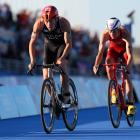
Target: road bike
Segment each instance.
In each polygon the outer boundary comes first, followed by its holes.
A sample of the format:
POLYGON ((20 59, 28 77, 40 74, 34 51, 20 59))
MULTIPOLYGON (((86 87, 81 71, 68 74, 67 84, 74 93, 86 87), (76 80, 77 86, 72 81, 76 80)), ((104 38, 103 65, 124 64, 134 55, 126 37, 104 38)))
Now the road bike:
POLYGON ((33 69, 37 68, 38 67, 44 68, 48 68, 48 79, 45 79, 43 82, 41 92, 41 102, 40 106, 41 112, 41 118, 44 130, 45 130, 45 132, 49 133, 52 131, 54 124, 55 119, 59 119, 61 112, 66 128, 71 131, 75 129, 77 123, 78 117, 78 99, 76 87, 72 79, 70 77, 69 80, 69 86, 70 98, 69 103, 64 103, 62 99, 63 95, 63 89, 61 85, 60 84, 60 88, 61 89, 57 88, 56 82, 54 79, 54 73, 56 73, 59 75, 65 74, 65 73, 61 67, 59 65, 55 64, 48 64, 44 65, 34 65, 34 66, 28 73, 32 74, 33 69))
MULTIPOLYGON (((103 64, 103 66, 104 68, 109 67, 112 69, 113 73, 114 76, 112 80, 109 81, 108 92, 108 109, 111 122, 114 128, 118 128, 119 127, 122 115, 123 110, 124 111, 127 121, 128 124, 131 128, 134 124, 135 120, 135 115, 127 115, 128 103, 128 98, 126 94, 126 77, 128 73, 128 71, 127 66, 120 62, 119 63, 105 64, 103 64), (116 99, 115 103, 112 102, 112 93, 115 94, 116 99)), ((102 69, 103 71, 103 68, 102 69)))

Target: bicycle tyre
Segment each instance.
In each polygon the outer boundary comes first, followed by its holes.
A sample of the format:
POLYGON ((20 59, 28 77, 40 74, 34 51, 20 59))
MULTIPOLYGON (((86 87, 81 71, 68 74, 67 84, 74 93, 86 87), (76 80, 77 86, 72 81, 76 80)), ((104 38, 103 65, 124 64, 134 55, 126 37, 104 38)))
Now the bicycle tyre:
POLYGON ((126 116, 127 122, 130 127, 134 127, 133 126, 135 122, 135 115, 131 115, 133 116, 126 116))
POLYGON ((72 79, 69 79, 69 89, 71 89, 70 93, 71 93, 70 97, 71 99, 71 103, 70 108, 63 110, 62 109, 62 114, 64 122, 66 127, 69 131, 73 131, 75 129, 78 119, 78 99, 76 87, 72 79))
MULTIPOLYGON (((133 126, 135 122, 135 115, 132 115, 128 116, 127 114, 127 110, 125 110, 126 117, 128 125, 131 127, 133 127, 133 126)), ((135 104, 135 101, 134 102, 135 104)))
POLYGON ((50 133, 52 131, 55 118, 54 105, 54 99, 53 97, 54 87, 51 81, 51 79, 45 79, 43 82, 41 92, 41 106, 40 104, 41 110, 41 118, 43 126, 44 129, 46 133, 50 133), (51 94, 51 96, 48 95, 51 94))
POLYGON ((122 114, 122 110, 120 104, 120 98, 121 98, 120 96, 121 92, 117 85, 117 82, 114 80, 110 80, 108 90, 108 106, 109 116, 112 124, 114 128, 118 128, 119 127, 122 114), (118 90, 118 94, 115 96, 117 96, 117 100, 115 104, 112 103, 111 98, 111 94, 112 88, 114 88, 116 92, 116 94, 118 90))

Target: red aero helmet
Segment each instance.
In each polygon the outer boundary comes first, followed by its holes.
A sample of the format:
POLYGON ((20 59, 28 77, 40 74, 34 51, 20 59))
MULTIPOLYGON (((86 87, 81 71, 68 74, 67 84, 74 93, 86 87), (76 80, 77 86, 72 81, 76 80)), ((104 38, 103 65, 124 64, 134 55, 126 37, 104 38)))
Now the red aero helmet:
POLYGON ((53 18, 58 16, 58 11, 56 7, 51 5, 47 6, 46 6, 42 9, 41 14, 41 16, 45 16, 47 19, 48 20, 52 19, 53 18))

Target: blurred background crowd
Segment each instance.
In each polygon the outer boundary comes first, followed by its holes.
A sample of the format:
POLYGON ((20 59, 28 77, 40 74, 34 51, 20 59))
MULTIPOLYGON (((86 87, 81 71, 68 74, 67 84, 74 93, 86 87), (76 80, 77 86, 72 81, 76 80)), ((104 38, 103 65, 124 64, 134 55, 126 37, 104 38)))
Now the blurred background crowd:
MULTIPOLYGON (((10 6, 6 4, 2 4, 1 6, 0 4, 0 73, 1 75, 6 74, 15 74, 17 75, 26 74, 28 67, 29 61, 28 46, 33 26, 34 23, 36 19, 39 15, 39 10, 34 13, 30 12, 25 9, 22 10, 17 14, 16 15, 12 13, 10 6)), ((92 66, 94 63, 96 55, 98 50, 99 40, 99 36, 98 32, 91 32, 88 30, 81 27, 72 27, 72 35, 73 47, 70 54, 70 73, 74 75, 92 75, 92 66)), ((43 37, 41 36, 38 40, 36 44, 37 54, 37 59, 38 63, 42 63, 43 49, 43 37)), ((140 64, 136 62, 136 64, 134 61, 133 72, 138 73, 140 73, 140 64)), ((134 49, 135 56, 136 56, 135 60, 138 60, 137 56, 139 55, 138 50, 134 49)), ((105 59, 106 53, 104 53, 104 58, 103 62, 105 59)))

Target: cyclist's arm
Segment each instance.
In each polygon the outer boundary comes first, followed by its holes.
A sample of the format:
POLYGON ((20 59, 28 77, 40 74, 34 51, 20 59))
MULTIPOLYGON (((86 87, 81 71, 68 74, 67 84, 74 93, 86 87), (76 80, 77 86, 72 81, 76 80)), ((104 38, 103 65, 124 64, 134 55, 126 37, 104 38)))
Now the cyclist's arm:
POLYGON ((29 44, 29 48, 30 62, 32 64, 34 64, 36 60, 35 57, 35 45, 39 35, 41 26, 41 21, 40 20, 42 19, 38 19, 35 23, 33 27, 33 32, 32 30, 31 38, 29 44))
POLYGON ((107 35, 108 37, 107 32, 108 31, 104 31, 101 36, 100 43, 99 44, 99 48, 96 58, 94 66, 97 67, 98 67, 102 60, 104 51, 105 43, 107 40, 107 35))
POLYGON ((132 63, 132 48, 131 37, 130 33, 126 30, 124 34, 124 36, 123 40, 125 41, 126 45, 126 52, 128 57, 127 62, 127 66, 130 67, 132 63))
POLYGON ((61 58, 61 59, 65 59, 68 55, 72 47, 72 42, 71 31, 71 27, 69 22, 64 18, 62 18, 61 21, 61 28, 64 33, 64 37, 65 45, 66 45, 62 55, 61 58))

